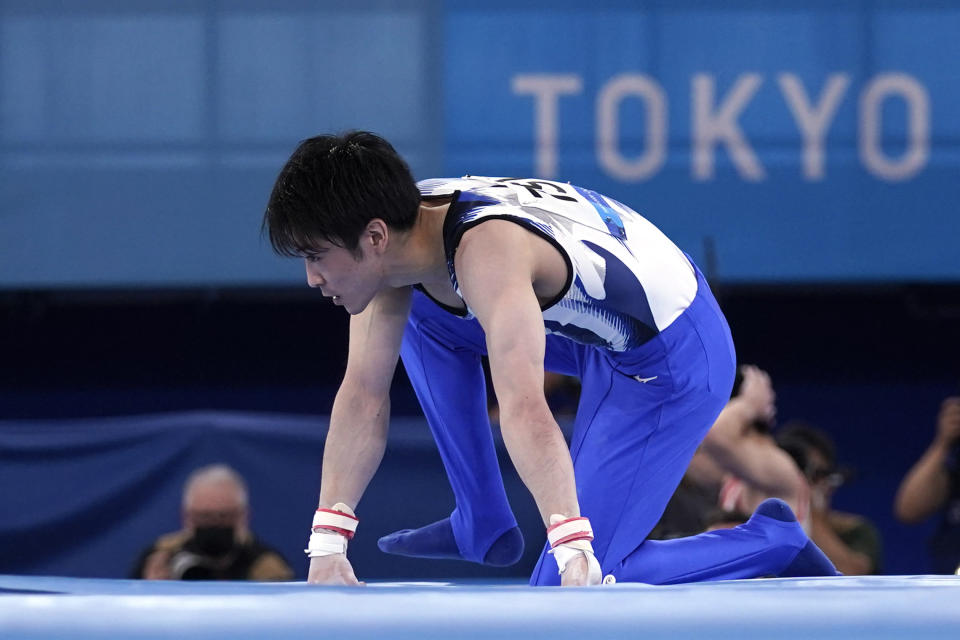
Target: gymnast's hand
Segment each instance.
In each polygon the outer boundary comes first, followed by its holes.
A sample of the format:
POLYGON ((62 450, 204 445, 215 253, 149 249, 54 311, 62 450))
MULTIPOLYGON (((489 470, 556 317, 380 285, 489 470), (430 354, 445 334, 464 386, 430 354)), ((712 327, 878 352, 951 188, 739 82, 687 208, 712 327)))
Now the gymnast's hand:
POLYGON ((588 579, 589 575, 587 558, 581 554, 568 562, 563 573, 561 575, 561 586, 565 587, 572 586, 592 586, 588 579))
POLYGON ((366 584, 357 580, 351 565, 345 554, 339 553, 331 555, 311 558, 307 583, 340 586, 357 586, 366 584))

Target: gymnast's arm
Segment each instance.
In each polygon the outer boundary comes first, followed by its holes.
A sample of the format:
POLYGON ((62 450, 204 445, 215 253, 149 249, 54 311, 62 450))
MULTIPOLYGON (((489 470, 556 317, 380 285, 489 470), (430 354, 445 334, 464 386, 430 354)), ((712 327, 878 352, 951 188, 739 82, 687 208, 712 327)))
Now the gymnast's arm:
MULTIPOLYGON (((328 508, 341 501, 354 510, 381 461, 386 443, 390 409, 389 392, 411 303, 411 288, 405 287, 380 292, 361 313, 351 317, 349 333, 349 349, 346 370, 334 402, 324 450, 319 507, 328 508)), ((336 584, 357 584, 357 580, 344 554, 311 558, 308 581, 313 583, 336 584)))
MULTIPOLYGON (((462 292, 485 332, 492 379, 500 409, 500 423, 504 442, 521 479, 534 497, 544 523, 548 524, 552 513, 574 518, 580 515, 572 461, 561 431, 550 410, 543 391, 545 342, 543 318, 534 286, 539 265, 535 236, 512 222, 493 220, 476 226, 463 235, 456 256, 456 269, 462 292)), ((586 561, 582 558, 563 575, 563 585, 586 584, 586 561)))

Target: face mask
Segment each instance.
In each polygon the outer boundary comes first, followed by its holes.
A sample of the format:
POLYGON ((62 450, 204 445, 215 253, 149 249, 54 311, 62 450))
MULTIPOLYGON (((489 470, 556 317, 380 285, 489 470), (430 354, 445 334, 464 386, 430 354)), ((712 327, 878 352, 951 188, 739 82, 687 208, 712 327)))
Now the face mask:
POLYGON ((232 549, 234 545, 234 528, 229 526, 210 526, 206 527, 196 527, 193 538, 197 551, 203 555, 212 556, 222 556, 232 549))

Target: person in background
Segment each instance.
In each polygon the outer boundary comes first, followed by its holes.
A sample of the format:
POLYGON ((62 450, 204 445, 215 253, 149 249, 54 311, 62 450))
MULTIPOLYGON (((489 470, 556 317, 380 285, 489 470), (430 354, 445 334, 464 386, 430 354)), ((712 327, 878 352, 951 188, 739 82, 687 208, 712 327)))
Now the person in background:
POLYGON ((141 553, 131 577, 152 580, 231 580, 286 581, 293 579, 293 572, 278 552, 261 543, 249 529, 249 512, 246 486, 239 474, 231 468, 221 464, 199 468, 190 475, 184 487, 182 510, 183 529, 162 536, 141 553))
POLYGON ((809 481, 811 500, 810 536, 844 575, 864 575, 881 573, 882 546, 880 532, 869 520, 860 515, 832 510, 831 505, 832 495, 846 481, 848 474, 838 468, 836 462, 836 447, 831 437, 821 429, 798 421, 785 424, 777 431, 776 440, 781 447, 792 456, 809 481))
POLYGON ((960 397, 949 397, 943 401, 937 420, 937 429, 933 440, 922 456, 910 470, 902 482, 895 498, 894 511, 897 518, 907 524, 919 523, 935 513, 943 514, 930 545, 932 568, 934 572, 943 574, 960 573, 960 459, 960 446, 960 397))
POLYGON ((770 377, 767 372, 753 365, 740 366, 734 395, 709 431, 701 446, 702 450, 724 473, 717 504, 724 512, 750 514, 765 499, 775 497, 784 500, 792 509, 801 523, 809 530, 810 493, 808 484, 795 463, 777 444, 771 433, 775 424, 776 410, 776 398, 770 377))
POLYGON ((717 523, 743 523, 763 500, 772 497, 780 498, 789 504, 800 521, 809 529, 809 488, 802 474, 788 454, 779 448, 770 434, 776 414, 776 398, 769 375, 753 364, 739 367, 732 395, 696 452, 679 487, 650 538, 669 539, 720 528, 717 523))

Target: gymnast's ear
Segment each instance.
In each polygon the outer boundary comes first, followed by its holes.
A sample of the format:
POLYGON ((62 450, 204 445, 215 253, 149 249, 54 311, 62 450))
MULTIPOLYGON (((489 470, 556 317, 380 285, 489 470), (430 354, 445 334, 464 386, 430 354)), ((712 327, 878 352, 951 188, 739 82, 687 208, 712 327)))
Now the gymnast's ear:
POLYGON ((375 253, 382 255, 388 247, 391 238, 390 229, 386 223, 380 218, 374 218, 367 223, 363 232, 361 233, 360 242, 375 253))

